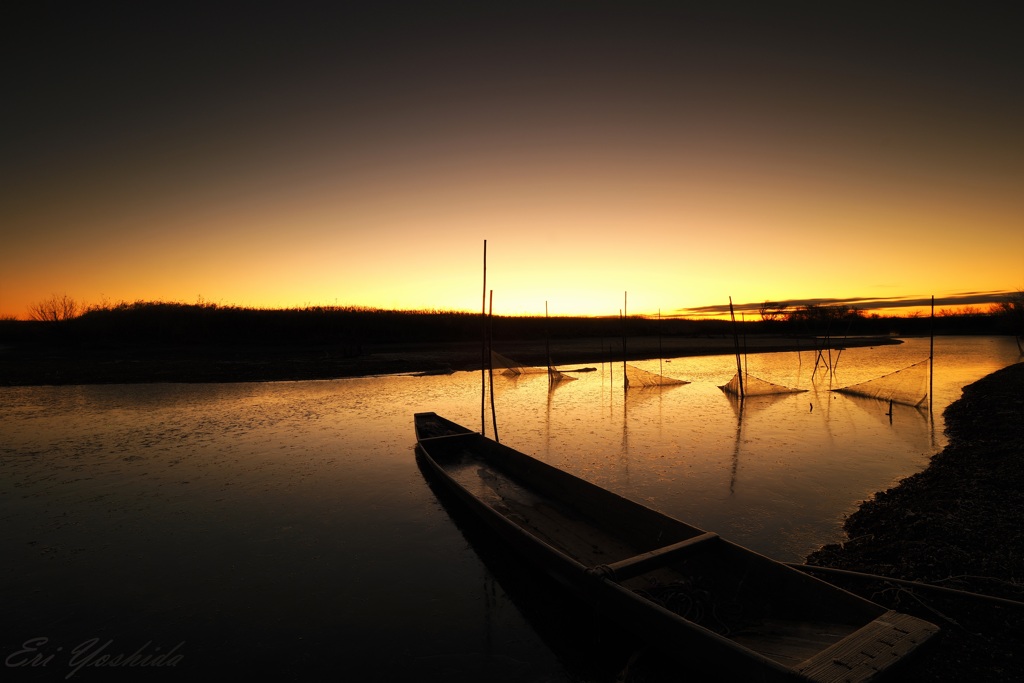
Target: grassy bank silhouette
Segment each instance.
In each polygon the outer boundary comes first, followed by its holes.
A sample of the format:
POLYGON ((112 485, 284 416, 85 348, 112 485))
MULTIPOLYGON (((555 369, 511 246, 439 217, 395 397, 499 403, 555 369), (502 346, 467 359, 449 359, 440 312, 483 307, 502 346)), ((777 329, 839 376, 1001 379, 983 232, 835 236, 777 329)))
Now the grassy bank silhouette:
POLYGON ((761 343, 751 350, 812 349, 826 336, 834 347, 855 336, 951 334, 1011 334, 1006 318, 991 314, 930 318, 867 317, 850 308, 810 307, 794 311, 785 318, 739 321, 632 316, 582 317, 495 316, 484 321, 479 313, 428 310, 402 311, 355 307, 309 307, 285 309, 259 309, 203 303, 139 302, 91 307, 72 317, 54 320, 0 320, 0 385, 170 381, 229 381, 315 379, 401 372, 436 372, 479 368, 486 321, 496 351, 512 347, 526 356, 521 362, 544 364, 543 349, 547 342, 561 351, 560 362, 590 362, 624 358, 628 339, 629 358, 730 353, 734 332, 761 343))

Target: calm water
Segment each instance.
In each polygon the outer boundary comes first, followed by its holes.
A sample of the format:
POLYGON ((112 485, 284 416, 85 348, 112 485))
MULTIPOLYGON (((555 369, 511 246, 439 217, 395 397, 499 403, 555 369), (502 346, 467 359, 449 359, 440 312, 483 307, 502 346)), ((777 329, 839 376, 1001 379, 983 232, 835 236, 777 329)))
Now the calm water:
MULTIPOLYGON (((371 378, 333 381, 199 385, 181 384, 0 388, 0 519, 3 627, 2 655, 11 678, 98 678, 112 673, 88 658, 91 638, 109 654, 173 654, 177 666, 158 669, 171 678, 220 671, 271 671, 277 678, 305 680, 312 674, 347 680, 611 680, 622 665, 600 635, 568 614, 574 607, 540 585, 465 521, 451 515, 428 486, 413 457, 412 413, 429 410, 480 429, 480 373, 457 373, 452 376, 371 378)), ((504 442, 601 485, 783 561, 798 561, 819 545, 841 539, 841 522, 863 499, 921 468, 944 444, 941 413, 966 384, 1019 359, 1012 339, 938 338, 932 414, 887 404, 828 391, 905 367, 928 357, 928 339, 842 352, 834 373, 816 372, 812 352, 748 356, 747 372, 776 383, 808 389, 806 393, 747 399, 741 408, 717 388, 735 373, 734 356, 639 362, 637 366, 689 381, 690 385, 622 392, 621 365, 606 365, 549 391, 546 375, 494 379, 499 438, 504 442)))

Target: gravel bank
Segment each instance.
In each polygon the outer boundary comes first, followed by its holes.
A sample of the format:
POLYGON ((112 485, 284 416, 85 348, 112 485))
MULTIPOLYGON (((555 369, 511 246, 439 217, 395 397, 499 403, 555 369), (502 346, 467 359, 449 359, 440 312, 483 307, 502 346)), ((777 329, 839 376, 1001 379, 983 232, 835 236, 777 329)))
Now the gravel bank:
MULTIPOLYGON (((961 398, 944 411, 949 445, 933 458, 928 468, 864 503, 845 523, 848 542, 824 547, 810 556, 807 563, 932 584, 1024 602, 1024 363, 1017 363, 965 387, 961 398)), ((822 576, 879 603, 932 620, 944 630, 938 645, 927 650, 900 679, 908 681, 997 681, 1024 680, 1024 609, 943 594, 880 581, 849 580, 822 576)))

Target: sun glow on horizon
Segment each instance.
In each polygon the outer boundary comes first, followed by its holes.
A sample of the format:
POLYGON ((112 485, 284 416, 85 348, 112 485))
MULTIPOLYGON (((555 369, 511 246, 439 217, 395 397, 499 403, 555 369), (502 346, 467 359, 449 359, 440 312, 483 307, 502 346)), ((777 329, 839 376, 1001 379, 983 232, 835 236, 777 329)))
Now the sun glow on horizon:
POLYGON ((133 24, 91 26, 115 50, 95 50, 77 23, 39 41, 45 48, 10 92, 16 118, 3 184, 0 316, 26 317, 29 305, 62 293, 86 304, 125 301, 205 301, 244 307, 358 306, 394 310, 478 310, 491 289, 497 315, 556 315, 675 315, 738 302, 844 300, 860 302, 1024 289, 1024 195, 1020 191, 1021 110, 1004 55, 986 52, 990 39, 951 62, 944 48, 900 29, 895 10, 882 22, 825 22, 811 30, 812 19, 703 12, 550 14, 544 22, 514 9, 495 15, 483 7, 472 15, 323 17, 315 40, 300 16, 294 33, 255 17, 242 47, 234 18, 207 34, 183 19, 180 62, 167 63, 165 44, 139 45, 133 24), (487 294, 482 290, 482 240, 488 240, 487 294), (121 73, 123 53, 146 79, 121 73), (861 46, 870 38, 877 49, 866 59, 861 46))

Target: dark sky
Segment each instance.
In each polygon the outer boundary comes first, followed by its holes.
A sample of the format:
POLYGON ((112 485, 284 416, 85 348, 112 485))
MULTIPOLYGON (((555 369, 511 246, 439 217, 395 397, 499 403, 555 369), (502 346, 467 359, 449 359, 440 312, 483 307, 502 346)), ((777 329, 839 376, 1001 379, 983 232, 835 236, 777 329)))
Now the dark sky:
POLYGON ((401 106, 431 98, 491 98, 495 107, 525 107, 540 95, 571 102, 590 96, 605 106, 610 87, 645 97, 649 104, 668 105, 681 99, 705 100, 711 115, 751 97, 786 100, 819 89, 813 101, 848 96, 891 96, 895 108, 911 93, 949 109, 949 116, 1006 119, 1021 112, 1021 46, 1012 17, 973 9, 968 16, 943 2, 871 11, 865 3, 690 3, 696 10, 683 3, 534 3, 510 3, 501 11, 491 3, 318 3, 310 10, 287 3, 253 3, 218 4, 128 3, 101 8, 92 3, 59 3, 11 25, 7 119, 20 134, 10 140, 17 158, 56 155, 111 135, 127 144, 155 126, 171 127, 170 134, 220 132, 235 120, 242 126, 273 125, 275 117, 348 115, 401 117, 401 106))

